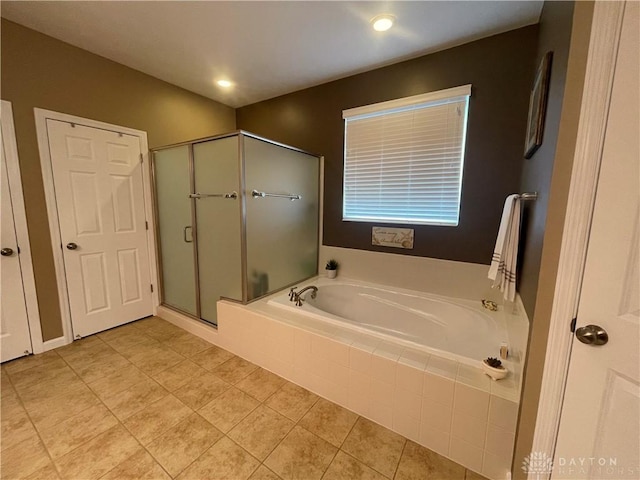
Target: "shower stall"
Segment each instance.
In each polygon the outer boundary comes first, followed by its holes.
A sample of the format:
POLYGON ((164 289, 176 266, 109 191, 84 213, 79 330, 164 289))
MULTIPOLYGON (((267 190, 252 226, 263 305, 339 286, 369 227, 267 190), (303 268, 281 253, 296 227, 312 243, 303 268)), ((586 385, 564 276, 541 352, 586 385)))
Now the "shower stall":
POLYGON ((216 303, 220 298, 246 303, 316 275, 318 268, 320 157, 242 131, 228 134, 152 149, 152 157, 159 268, 161 279, 161 300, 164 305, 217 326, 216 303))

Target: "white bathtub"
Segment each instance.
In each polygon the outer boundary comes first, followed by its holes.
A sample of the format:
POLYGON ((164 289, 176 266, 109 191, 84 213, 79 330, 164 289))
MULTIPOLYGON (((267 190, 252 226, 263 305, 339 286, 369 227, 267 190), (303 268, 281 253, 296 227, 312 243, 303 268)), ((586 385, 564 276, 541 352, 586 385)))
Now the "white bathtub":
POLYGON ((375 336, 470 365, 479 366, 482 359, 491 356, 498 357, 501 342, 507 342, 507 332, 504 317, 501 313, 488 311, 482 307, 480 298, 474 301, 449 297, 346 280, 329 280, 321 278, 299 286, 298 291, 310 284, 318 286, 317 298, 311 299, 311 290, 303 294, 304 302, 300 308, 290 301, 287 293, 271 298, 268 303, 287 310, 356 331, 369 333, 375 336))

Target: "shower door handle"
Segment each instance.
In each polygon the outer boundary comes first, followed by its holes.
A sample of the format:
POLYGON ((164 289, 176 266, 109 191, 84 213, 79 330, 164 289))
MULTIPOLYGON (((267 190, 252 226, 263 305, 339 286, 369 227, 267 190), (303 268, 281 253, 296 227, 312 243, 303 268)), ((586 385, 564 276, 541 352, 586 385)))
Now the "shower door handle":
POLYGON ((187 232, 188 228, 192 232, 193 227, 191 226, 185 226, 183 230, 183 239, 185 243, 192 243, 193 241, 193 235, 191 232, 191 240, 189 240, 187 236, 187 232))

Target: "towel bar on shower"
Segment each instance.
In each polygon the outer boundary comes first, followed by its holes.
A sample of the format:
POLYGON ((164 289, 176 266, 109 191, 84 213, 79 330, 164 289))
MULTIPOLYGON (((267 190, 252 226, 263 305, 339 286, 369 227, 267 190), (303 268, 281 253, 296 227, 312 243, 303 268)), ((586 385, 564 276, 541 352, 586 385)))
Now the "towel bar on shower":
POLYGON ((191 198, 199 199, 204 198, 216 198, 235 199, 238 197, 237 192, 233 191, 234 192, 226 193, 205 194, 197 193, 189 194, 188 197, 191 198))
POLYGON ((261 192, 254 189, 251 193, 252 197, 256 198, 273 197, 282 198, 286 198, 292 201, 302 199, 301 195, 297 194, 283 194, 271 193, 261 192))
POLYGON ((538 193, 536 192, 529 192, 525 193, 521 193, 518 198, 521 200, 537 200, 538 196, 538 193))

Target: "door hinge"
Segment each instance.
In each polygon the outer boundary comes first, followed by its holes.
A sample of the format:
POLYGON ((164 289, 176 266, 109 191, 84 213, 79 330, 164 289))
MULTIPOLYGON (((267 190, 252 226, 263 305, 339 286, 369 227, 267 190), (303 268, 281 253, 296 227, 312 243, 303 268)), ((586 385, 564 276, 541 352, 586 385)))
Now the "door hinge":
POLYGON ((570 327, 570 331, 573 333, 575 333, 577 318, 578 317, 571 319, 570 327))
POLYGON ((149 230, 149 228, 148 221, 145 221, 145 230, 149 230))
POLYGON ((19 245, 18 247, 17 245, 17 253, 20 254, 21 252, 19 245))
POLYGON ((152 292, 153 293, 154 292, 154 288, 152 283, 150 286, 151 293, 152 292))
POLYGON ((140 158, 140 162, 143 163, 143 155, 141 152, 139 156, 140 158))

